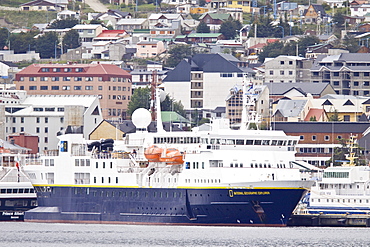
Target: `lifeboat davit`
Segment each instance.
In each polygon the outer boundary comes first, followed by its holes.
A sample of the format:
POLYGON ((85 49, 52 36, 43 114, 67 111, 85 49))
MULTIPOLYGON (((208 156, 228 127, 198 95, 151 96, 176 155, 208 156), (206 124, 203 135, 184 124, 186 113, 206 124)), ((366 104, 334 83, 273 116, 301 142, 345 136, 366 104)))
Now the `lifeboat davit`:
POLYGON ((146 158, 149 162, 160 162, 160 160, 159 160, 162 154, 163 150, 164 149, 157 147, 159 146, 153 145, 151 146, 145 150, 144 154, 146 158))
POLYGON ((159 159, 160 162, 165 162, 170 165, 183 164, 184 162, 184 155, 176 149, 174 148, 169 148, 165 150, 164 155, 162 155, 159 159))

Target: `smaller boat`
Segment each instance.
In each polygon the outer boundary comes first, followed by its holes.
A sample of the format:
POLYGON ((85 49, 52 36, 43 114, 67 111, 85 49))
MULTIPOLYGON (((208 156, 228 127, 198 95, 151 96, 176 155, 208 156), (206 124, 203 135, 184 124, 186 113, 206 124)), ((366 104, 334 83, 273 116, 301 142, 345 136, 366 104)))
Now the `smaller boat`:
POLYGON ((160 162, 160 160, 159 160, 162 155, 163 149, 155 145, 153 145, 151 146, 145 150, 144 154, 146 158, 149 162, 160 162))
POLYGON ((160 162, 165 162, 170 165, 183 164, 184 162, 184 156, 178 149, 172 148, 167 148, 169 149, 165 149, 162 155, 159 159, 160 162))

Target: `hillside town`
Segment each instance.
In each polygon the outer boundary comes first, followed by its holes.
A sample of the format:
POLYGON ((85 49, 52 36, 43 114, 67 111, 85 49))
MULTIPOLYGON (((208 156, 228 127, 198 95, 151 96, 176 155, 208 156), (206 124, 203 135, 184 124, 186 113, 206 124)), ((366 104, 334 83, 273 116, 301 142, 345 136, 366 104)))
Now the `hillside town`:
POLYGON ((260 119, 252 128, 282 130, 288 135, 298 136, 300 140, 296 147, 296 159, 320 167, 325 167, 343 158, 337 152, 351 136, 356 136, 361 150, 361 162, 369 164, 370 134, 370 51, 368 42, 370 37, 370 4, 365 0, 333 1, 326 0, 306 3, 267 1, 182 0, 142 1, 120 0, 91 1, 65 0, 34 0, 10 7, 3 6, 1 11, 14 12, 29 16, 32 12, 42 13, 48 22, 31 23, 27 26, 19 26, 0 16, 0 138, 30 149, 33 154, 56 149, 58 142, 56 137, 59 132, 68 131, 67 126, 82 126, 85 139, 96 140, 103 138, 119 139, 136 130, 130 118, 134 110, 141 107, 151 109, 153 87, 161 89, 165 97, 162 103, 162 120, 166 131, 184 131, 198 126, 205 128, 212 119, 226 118, 234 129, 242 127, 243 85, 248 84, 248 93, 254 94, 253 112, 260 119), (140 10, 145 5, 151 8, 140 10))

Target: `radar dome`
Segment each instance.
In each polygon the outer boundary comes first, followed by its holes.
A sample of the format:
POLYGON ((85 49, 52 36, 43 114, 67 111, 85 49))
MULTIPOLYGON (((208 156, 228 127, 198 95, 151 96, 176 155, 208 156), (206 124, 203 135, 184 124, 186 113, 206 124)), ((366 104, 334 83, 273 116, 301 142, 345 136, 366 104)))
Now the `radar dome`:
POLYGON ((146 128, 151 122, 151 115, 149 111, 147 109, 143 108, 139 108, 135 110, 132 115, 132 121, 136 128, 146 128))

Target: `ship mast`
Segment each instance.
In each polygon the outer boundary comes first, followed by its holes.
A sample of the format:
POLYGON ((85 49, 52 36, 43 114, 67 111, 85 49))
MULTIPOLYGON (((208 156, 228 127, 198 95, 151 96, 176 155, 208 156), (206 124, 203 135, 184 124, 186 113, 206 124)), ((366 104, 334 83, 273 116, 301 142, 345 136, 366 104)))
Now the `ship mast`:
POLYGON ((350 151, 349 154, 346 154, 346 159, 348 159, 350 161, 349 164, 345 165, 346 166, 355 166, 355 162, 354 161, 359 157, 355 157, 355 148, 356 150, 355 144, 357 139, 357 135, 355 136, 351 134, 349 141, 347 143, 349 146, 350 151))
POLYGON ((152 73, 151 92, 151 113, 152 121, 153 121, 157 123, 157 132, 164 132, 162 120, 161 116, 160 99, 160 90, 161 89, 157 88, 157 71, 153 69, 152 73))

